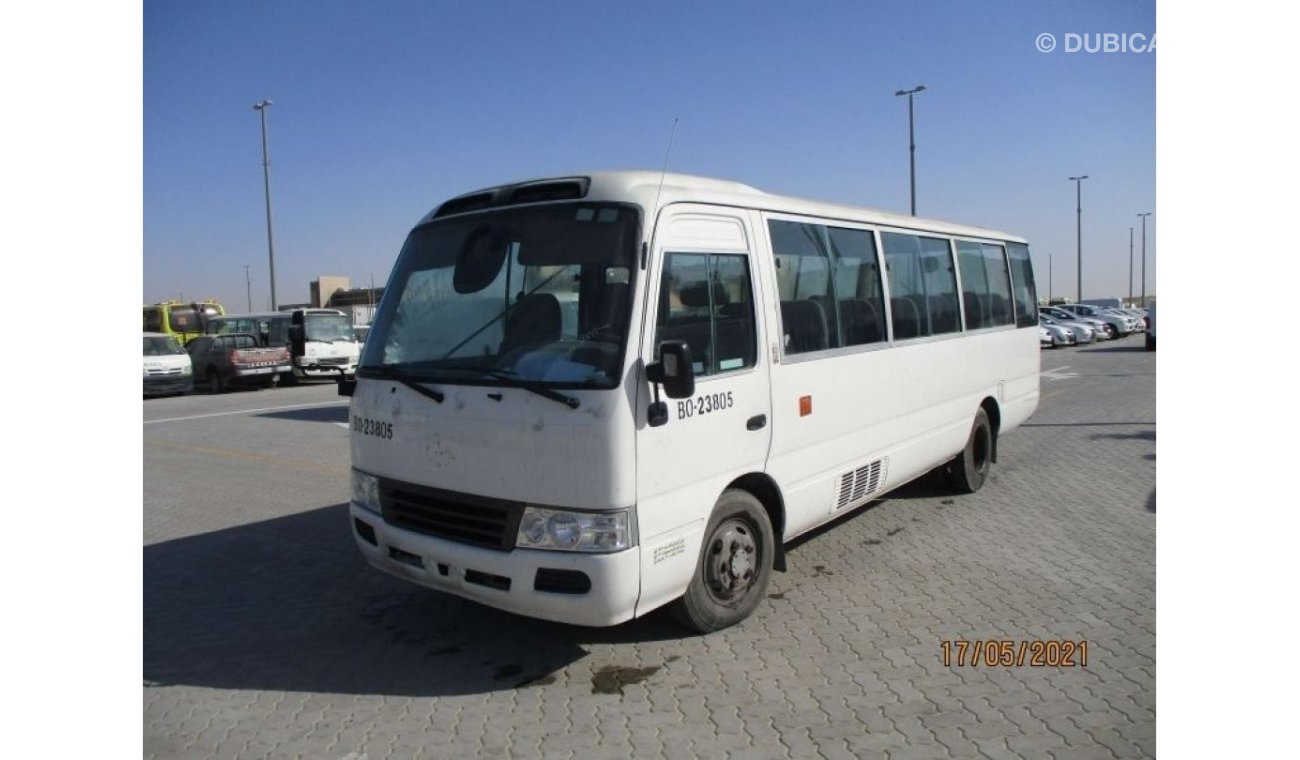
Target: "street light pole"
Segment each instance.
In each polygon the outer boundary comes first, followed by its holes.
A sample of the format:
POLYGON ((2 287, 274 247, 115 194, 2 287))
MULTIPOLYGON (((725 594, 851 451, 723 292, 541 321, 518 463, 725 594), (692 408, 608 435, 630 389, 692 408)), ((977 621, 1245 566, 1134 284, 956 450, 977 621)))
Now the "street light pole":
POLYGON ((919 85, 909 90, 902 90, 896 91, 895 96, 907 95, 908 99, 909 131, 910 192, 911 207, 911 215, 916 216, 916 196, 915 163, 914 120, 913 94, 926 90, 926 85, 919 85))
POLYGON ((1141 264, 1142 268, 1141 279, 1141 294, 1142 300, 1141 307, 1146 309, 1147 305, 1146 288, 1145 284, 1146 266, 1146 217, 1152 215, 1152 211, 1138 214, 1136 215, 1142 219, 1142 255, 1141 264))
POLYGON ((1131 306, 1133 302, 1133 264, 1134 238, 1133 236, 1134 228, 1130 225, 1130 246, 1129 269, 1129 278, 1128 301, 1129 305, 1131 306))
POLYGON ((244 267, 246 271, 247 299, 248 313, 252 313, 251 292, 251 286, 250 265, 245 264, 244 267))
POLYGON ((1052 256, 1049 252, 1048 256, 1049 258, 1049 297, 1048 304, 1050 305, 1052 301, 1052 256))
POLYGON ((1076 182, 1077 226, 1077 264, 1076 303, 1082 303, 1082 269, 1081 264, 1082 260, 1081 247, 1081 181, 1090 177, 1086 175, 1067 178, 1076 182))
POLYGON ((271 196, 269 180, 269 157, 266 128, 266 108, 272 105, 274 101, 266 100, 261 100, 252 107, 259 112, 261 117, 261 128, 267 230, 270 277, 271 311, 275 311, 278 307, 276 295, 276 283, 274 257, 271 196))

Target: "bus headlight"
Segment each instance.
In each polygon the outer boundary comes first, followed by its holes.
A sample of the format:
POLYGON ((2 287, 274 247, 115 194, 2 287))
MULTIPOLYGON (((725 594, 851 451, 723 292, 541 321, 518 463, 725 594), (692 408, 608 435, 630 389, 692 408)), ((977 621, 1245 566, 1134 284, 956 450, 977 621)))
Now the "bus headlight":
POLYGON ((354 469, 351 472, 351 500, 360 506, 378 514, 382 514, 380 499, 378 478, 354 469))
POLYGON ((518 548, 581 552, 614 552, 629 548, 631 544, 629 510, 596 513, 553 510, 530 506, 525 509, 517 535, 516 544, 518 548))

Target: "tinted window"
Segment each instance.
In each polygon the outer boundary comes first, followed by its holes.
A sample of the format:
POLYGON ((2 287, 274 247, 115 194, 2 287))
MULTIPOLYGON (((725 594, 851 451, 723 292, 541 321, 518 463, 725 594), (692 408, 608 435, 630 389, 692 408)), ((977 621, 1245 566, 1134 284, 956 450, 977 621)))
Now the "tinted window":
POLYGON ((955 332, 960 330, 956 279, 949 242, 945 240, 898 233, 882 233, 890 293, 890 300, 895 340, 955 332))
POLYGON ((160 356, 184 354, 184 350, 176 340, 170 337, 143 336, 143 356, 160 356))
POLYGON ((1014 324, 1009 270, 1002 246, 959 240, 957 244, 963 305, 967 330, 1014 324))
POLYGON ((1036 325, 1036 310, 1037 298, 1031 262, 1027 245, 1020 243, 1009 243, 1007 247, 1012 277, 1016 324, 1022 328, 1036 325))
POLYGON ((769 225, 776 265, 776 280, 781 303, 784 351, 789 354, 880 342, 886 338, 882 289, 874 239, 870 231, 835 227, 799 222, 772 220, 769 225))
POLYGON ((753 300, 747 256, 741 255, 669 253, 665 260, 655 343, 673 339, 683 340, 690 346, 695 375, 704 376, 754 366, 756 362, 756 339, 753 300))

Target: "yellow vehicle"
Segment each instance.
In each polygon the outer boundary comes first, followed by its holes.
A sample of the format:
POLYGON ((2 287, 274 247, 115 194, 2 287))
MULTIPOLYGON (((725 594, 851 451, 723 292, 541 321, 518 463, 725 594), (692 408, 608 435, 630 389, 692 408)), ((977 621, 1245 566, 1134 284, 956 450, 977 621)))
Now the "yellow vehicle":
POLYGON ((173 336, 183 344, 204 333, 209 319, 225 315, 225 311, 222 305, 211 299, 206 301, 185 304, 175 300, 143 306, 143 332, 155 332, 173 336))

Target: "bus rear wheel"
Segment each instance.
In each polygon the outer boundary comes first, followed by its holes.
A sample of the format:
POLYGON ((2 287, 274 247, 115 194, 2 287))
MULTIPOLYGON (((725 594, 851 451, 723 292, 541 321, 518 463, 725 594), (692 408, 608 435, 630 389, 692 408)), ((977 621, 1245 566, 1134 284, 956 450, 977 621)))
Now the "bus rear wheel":
POLYGON ((989 472, 993 447, 992 431, 986 411, 981 407, 977 412, 965 449, 949 464, 952 486, 961 493, 973 493, 981 488, 989 472))
POLYGON ((697 632, 706 633, 734 625, 750 615, 762 599, 769 581, 773 562, 775 540, 768 513, 755 497, 745 491, 732 489, 721 494, 710 518, 696 568, 686 592, 673 606, 673 614, 681 624, 697 632))

